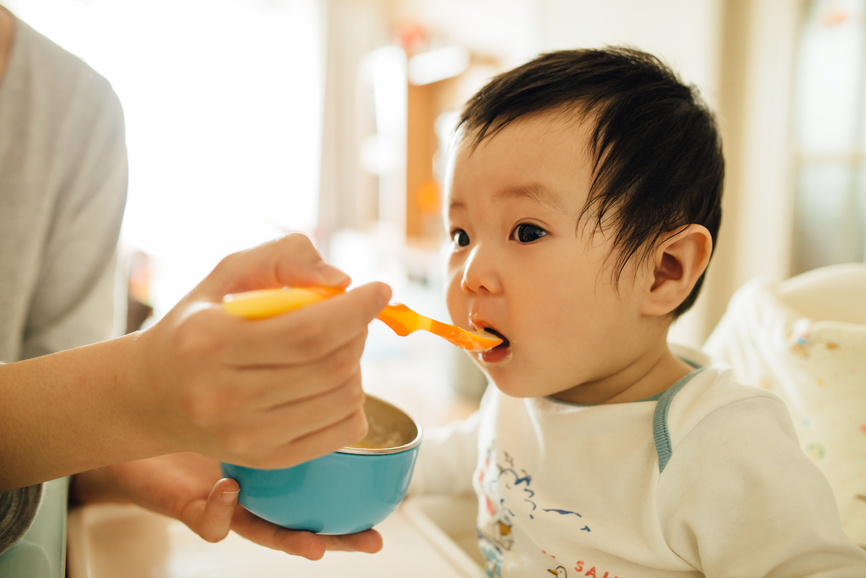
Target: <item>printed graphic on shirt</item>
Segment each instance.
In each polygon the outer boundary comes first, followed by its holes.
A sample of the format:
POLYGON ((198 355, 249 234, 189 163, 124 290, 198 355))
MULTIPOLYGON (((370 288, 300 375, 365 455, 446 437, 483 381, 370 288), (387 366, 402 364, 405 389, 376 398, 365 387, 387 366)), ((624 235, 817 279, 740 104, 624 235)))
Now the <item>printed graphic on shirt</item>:
POLYGON ((573 576, 583 576, 595 578, 620 578, 611 572, 590 564, 581 560, 577 560, 573 565, 557 560, 557 557, 543 550, 542 553, 550 557, 553 564, 559 564, 555 567, 548 568, 547 572, 561 578, 568 578, 570 570, 573 576))
POLYGON ((489 578, 502 578, 501 574, 501 570, 503 559, 503 552, 496 544, 491 541, 476 527, 476 531, 478 539, 479 549, 485 559, 485 570, 489 578))
POLYGON ((532 533, 530 525, 550 523, 552 517, 573 519, 574 532, 591 532, 590 526, 584 521, 581 513, 552 504, 540 503, 532 486, 533 476, 516 462, 515 457, 507 451, 497 452, 497 443, 494 439, 488 447, 483 461, 476 474, 476 481, 480 491, 482 502, 477 531, 479 547, 485 558, 487 575, 492 578, 501 576, 501 567, 504 556, 514 548, 519 529, 532 533))

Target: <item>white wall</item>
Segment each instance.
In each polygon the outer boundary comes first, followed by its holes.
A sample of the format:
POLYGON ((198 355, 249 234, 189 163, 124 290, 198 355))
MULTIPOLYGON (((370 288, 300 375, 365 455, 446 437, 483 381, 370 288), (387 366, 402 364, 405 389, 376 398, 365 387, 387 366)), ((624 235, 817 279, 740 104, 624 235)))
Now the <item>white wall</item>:
POLYGON ((749 56, 741 69, 730 82, 741 81, 742 143, 736 150, 726 151, 729 164, 739 164, 738 180, 730 179, 728 192, 738 195, 736 214, 729 215, 734 225, 729 232, 735 245, 732 279, 735 288, 760 275, 777 282, 788 278, 790 274, 794 195, 793 190, 792 94, 794 81, 794 60, 800 22, 800 3, 789 0, 739 0, 745 11, 741 19, 747 23, 736 37, 729 38, 727 43, 744 43, 749 56))
POLYGON ((395 7, 395 18, 422 23, 433 38, 463 46, 475 53, 497 57, 506 69, 510 69, 535 56, 541 49, 540 3, 536 0, 399 0, 395 7))
POLYGON ((593 47, 624 44, 650 52, 660 57, 683 77, 686 82, 695 83, 711 106, 715 104, 719 69, 722 0, 560 0, 540 0, 541 47, 545 51, 560 49, 593 47))
POLYGON ((511 68, 543 52, 559 49, 601 46, 607 44, 627 44, 659 55, 688 81, 697 84, 709 102, 714 103, 718 76, 722 0, 436 0, 401 0, 395 5, 394 18, 420 22, 435 36, 449 42, 458 43, 476 52, 498 57, 505 68, 511 68))

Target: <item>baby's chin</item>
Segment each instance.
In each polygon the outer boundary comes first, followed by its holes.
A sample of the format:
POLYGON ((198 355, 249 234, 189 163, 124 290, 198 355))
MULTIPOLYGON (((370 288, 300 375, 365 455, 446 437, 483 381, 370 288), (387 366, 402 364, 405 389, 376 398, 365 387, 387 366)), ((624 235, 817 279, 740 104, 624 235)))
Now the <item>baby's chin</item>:
POLYGON ((522 377, 512 372, 503 371, 502 368, 489 368, 484 368, 485 372, 489 379, 490 383, 497 387, 501 392, 511 397, 520 398, 530 398, 543 397, 549 395, 549 392, 543 391, 538 388, 538 383, 533 381, 530 377, 522 377))
POLYGON ((520 398, 532 398, 553 397, 574 390, 573 381, 564 376, 542 370, 534 370, 523 367, 513 359, 511 363, 502 365, 477 363, 488 378, 489 382, 494 385, 503 393, 511 397, 520 398))

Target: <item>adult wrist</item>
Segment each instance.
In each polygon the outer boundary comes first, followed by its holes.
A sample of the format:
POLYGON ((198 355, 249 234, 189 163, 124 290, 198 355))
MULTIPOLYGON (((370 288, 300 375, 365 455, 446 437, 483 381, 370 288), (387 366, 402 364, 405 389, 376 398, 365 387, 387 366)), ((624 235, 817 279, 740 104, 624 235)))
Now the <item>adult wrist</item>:
POLYGON ((125 433, 135 446, 134 450, 121 461, 141 459, 178 451, 182 449, 163 428, 162 417, 166 410, 160 403, 157 391, 160 385, 155 383, 157 376, 151 371, 152 357, 147 350, 147 337, 144 332, 137 332, 110 341, 114 351, 110 352, 106 378, 108 382, 106 390, 113 397, 117 415, 122 416, 120 424, 126 424, 129 430, 125 433))

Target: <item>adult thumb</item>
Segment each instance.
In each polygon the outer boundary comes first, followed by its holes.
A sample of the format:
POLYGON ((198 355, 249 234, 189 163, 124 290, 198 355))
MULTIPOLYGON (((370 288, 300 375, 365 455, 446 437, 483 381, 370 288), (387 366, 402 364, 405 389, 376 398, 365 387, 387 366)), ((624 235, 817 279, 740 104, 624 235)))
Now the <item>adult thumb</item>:
POLYGON ((209 542, 219 542, 227 536, 231 528, 231 524, 239 493, 239 487, 236 481, 228 478, 223 478, 215 484, 208 497, 199 518, 194 524, 190 524, 191 528, 205 540, 209 542))

